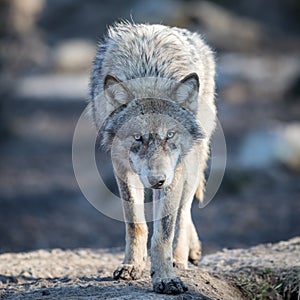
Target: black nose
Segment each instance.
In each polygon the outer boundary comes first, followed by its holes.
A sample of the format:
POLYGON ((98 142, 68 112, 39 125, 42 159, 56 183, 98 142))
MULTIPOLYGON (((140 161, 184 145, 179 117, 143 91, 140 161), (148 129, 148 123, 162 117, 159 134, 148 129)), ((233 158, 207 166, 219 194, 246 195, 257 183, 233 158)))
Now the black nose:
POLYGON ((156 189, 162 188, 165 182, 166 178, 166 176, 164 175, 158 175, 152 176, 154 175, 149 175, 148 178, 148 180, 151 186, 151 188, 156 189))

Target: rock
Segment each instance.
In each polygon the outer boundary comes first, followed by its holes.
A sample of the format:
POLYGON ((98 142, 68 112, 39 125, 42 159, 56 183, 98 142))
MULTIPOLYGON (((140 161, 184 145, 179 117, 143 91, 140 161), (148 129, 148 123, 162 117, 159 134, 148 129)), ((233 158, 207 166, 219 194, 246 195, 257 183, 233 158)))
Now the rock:
POLYGON ((194 2, 194 5, 185 5, 185 15, 192 19, 196 20, 204 30, 209 38, 214 44, 223 49, 232 49, 248 51, 256 49, 261 45, 265 35, 264 28, 258 23, 250 19, 238 16, 221 6, 208 1, 194 2))
POLYGON ((91 42, 87 40, 81 39, 72 39, 61 43, 54 49, 53 60, 54 70, 62 72, 76 72, 89 71, 95 52, 96 46, 91 42))
POLYGON ((137 3, 134 9, 134 20, 140 22, 149 19, 149 15, 152 22, 161 22, 161 20, 173 26, 185 27, 187 28, 196 27, 204 35, 213 46, 217 46, 219 49, 234 50, 246 50, 247 52, 258 48, 265 37, 264 29, 261 24, 252 20, 238 16, 222 6, 209 1, 184 1, 157 0, 144 3, 137 3))
MULTIPOLYGON (((114 268, 121 262, 123 254, 120 248, 95 250, 89 249, 62 250, 58 249, 50 250, 41 250, 25 253, 8 253, 0 255, 0 291, 1 299, 68 299, 72 298, 89 299, 166 299, 170 297, 153 293, 149 273, 149 262, 142 278, 135 281, 127 281, 113 280, 112 275, 114 268)), ((175 299, 248 299, 255 297, 261 297, 258 299, 290 299, 299 297, 300 263, 300 236, 288 241, 275 244, 260 245, 249 249, 226 250, 204 257, 199 267, 189 266, 189 270, 175 270, 189 288, 187 293, 171 297, 175 299)))
POLYGON ((238 158, 238 165, 241 167, 253 169, 264 169, 278 164, 282 164, 294 171, 300 171, 300 142, 299 138, 300 134, 300 123, 295 122, 288 124, 280 124, 271 129, 266 128, 259 131, 252 132, 247 135, 242 143, 238 158))
POLYGON ((297 53, 300 45, 297 37, 288 36, 277 31, 271 26, 267 26, 261 22, 238 14, 229 9, 210 1, 185 1, 182 7, 180 15, 176 14, 171 19, 172 23, 177 23, 184 27, 196 26, 202 28, 201 32, 204 33, 210 43, 220 49, 234 51, 243 51, 247 53, 260 49, 265 48, 271 49, 273 52, 285 50, 290 50, 297 53))
POLYGON ((252 101, 258 98, 260 102, 266 99, 281 99, 286 97, 285 94, 300 72, 300 62, 299 55, 265 55, 267 54, 258 56, 236 53, 226 53, 219 56, 218 61, 217 80, 221 95, 220 96, 222 100, 224 99, 235 103, 240 102, 252 101), (232 92, 232 86, 235 87, 235 93, 232 92), (227 90, 231 88, 231 92, 227 90))
POLYGON ((299 141, 300 133, 300 123, 295 122, 288 125, 282 128, 280 128, 279 132, 281 139, 278 148, 277 156, 280 161, 285 165, 291 169, 295 171, 300 171, 300 139, 299 141))
POLYGON ((32 0, 22 1, 14 0, 10 0, 12 6, 11 11, 12 24, 15 30, 21 33, 25 33, 30 31, 35 30, 36 22, 40 13, 42 10, 45 3, 45 0, 32 0))
POLYGON ((55 99, 61 101, 83 101, 87 98, 88 92, 88 74, 86 73, 67 74, 61 73, 63 74, 55 74, 37 75, 24 77, 18 80, 18 85, 16 91, 17 96, 23 99, 29 99, 39 101, 47 101, 55 99))
POLYGON ((14 78, 29 71, 31 71, 36 67, 46 68, 48 65, 49 50, 43 39, 42 35, 36 23, 44 4, 44 0, 31 0, 27 1, 9 0, 3 0, 1 3, 1 8, 0 17, 1 21, 0 38, 0 53, 2 65, 1 68, 3 73, 5 72, 14 78))

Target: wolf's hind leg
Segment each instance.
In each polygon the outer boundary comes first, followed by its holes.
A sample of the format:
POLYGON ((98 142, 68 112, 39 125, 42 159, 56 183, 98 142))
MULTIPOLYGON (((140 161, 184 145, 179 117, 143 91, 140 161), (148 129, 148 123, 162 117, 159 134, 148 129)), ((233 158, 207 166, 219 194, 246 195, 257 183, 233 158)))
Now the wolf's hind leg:
POLYGON ((188 259, 192 264, 197 265, 199 264, 201 258, 202 252, 202 248, 201 241, 199 240, 197 232, 193 222, 191 218, 190 226, 189 249, 188 259))
POLYGON ((187 203, 186 204, 180 207, 178 213, 176 225, 176 231, 173 248, 174 265, 178 268, 183 268, 183 269, 187 268, 188 257, 189 253, 189 249, 190 237, 189 239, 190 232, 189 234, 191 218, 190 213, 190 205, 191 204, 187 203))
POLYGON ((174 265, 179 268, 187 268, 188 261, 196 265, 197 265, 200 260, 201 256, 201 243, 199 240, 197 232, 192 220, 191 213, 191 205, 192 199, 189 204, 188 202, 180 208, 179 211, 177 221, 177 230, 175 238, 174 247, 174 265))
POLYGON ((126 183, 118 179, 118 184, 121 196, 123 201, 124 215, 126 223, 126 240, 125 257, 123 263, 114 272, 113 277, 116 279, 133 280, 141 277, 147 260, 147 246, 148 230, 144 214, 144 191, 142 187, 137 186, 137 181, 132 185, 132 180, 128 180, 126 183))

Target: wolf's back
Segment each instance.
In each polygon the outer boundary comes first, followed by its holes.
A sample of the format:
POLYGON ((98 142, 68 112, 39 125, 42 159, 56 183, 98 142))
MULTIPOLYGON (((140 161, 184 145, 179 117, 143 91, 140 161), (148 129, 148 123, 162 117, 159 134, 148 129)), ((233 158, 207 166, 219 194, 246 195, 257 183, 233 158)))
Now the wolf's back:
MULTIPOLYGON (((171 88, 171 82, 177 82, 190 73, 196 72, 200 78, 199 106, 197 119, 203 124, 209 134, 213 131, 215 110, 214 101, 214 88, 215 65, 212 51, 204 42, 199 34, 190 32, 184 29, 174 28, 161 25, 133 24, 126 22, 122 22, 110 27, 106 36, 99 44, 91 75, 90 86, 90 97, 94 120, 98 126, 111 112, 105 102, 103 95, 104 78, 109 74, 114 75, 122 81, 127 81, 139 78, 161 78, 170 80, 170 87, 165 82, 162 86, 157 85, 157 81, 152 81, 156 86, 148 87, 149 91, 156 91, 161 90, 162 94, 168 92, 167 90, 171 88), (207 121, 201 115, 201 111, 207 111, 207 108, 201 106, 202 101, 212 113, 212 117, 207 121)), ((133 93, 142 87, 132 85, 133 93)), ((149 85, 149 81, 143 81, 149 85)))

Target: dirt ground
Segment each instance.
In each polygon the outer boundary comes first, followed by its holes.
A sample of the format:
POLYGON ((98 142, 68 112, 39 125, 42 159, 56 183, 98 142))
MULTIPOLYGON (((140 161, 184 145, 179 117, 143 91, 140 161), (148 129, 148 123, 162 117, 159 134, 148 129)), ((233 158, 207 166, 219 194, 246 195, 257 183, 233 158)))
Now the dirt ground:
POLYGON ((176 274, 188 285, 188 292, 181 295, 165 295, 155 294, 152 289, 149 273, 149 262, 141 279, 134 281, 113 280, 111 275, 115 267, 121 262, 123 255, 119 248, 98 250, 80 249, 63 251, 59 249, 34 251, 34 252, 14 254, 9 253, 0 255, 0 295, 1 299, 121 299, 209 299, 220 299, 224 300, 245 299, 298 299, 300 291, 299 283, 300 275, 299 255, 300 238, 296 238, 289 241, 276 244, 261 245, 247 250, 228 250, 204 257, 199 267, 190 265, 188 270, 176 270, 176 274))

